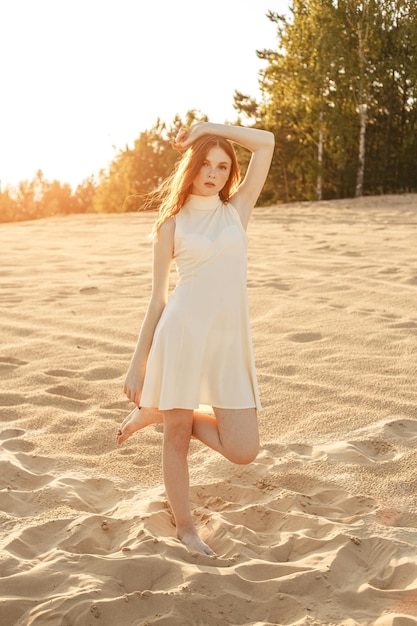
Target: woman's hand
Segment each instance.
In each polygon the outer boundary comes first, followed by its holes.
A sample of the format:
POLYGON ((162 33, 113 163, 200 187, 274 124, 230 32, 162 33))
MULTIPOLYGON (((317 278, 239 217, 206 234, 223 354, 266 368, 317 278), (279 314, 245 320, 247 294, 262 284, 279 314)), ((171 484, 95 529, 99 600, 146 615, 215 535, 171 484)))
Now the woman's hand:
POLYGON ((138 406, 140 406, 140 402, 142 391, 144 376, 144 372, 142 367, 136 363, 133 358, 129 368, 126 377, 124 385, 124 392, 128 398, 138 406))
POLYGON ((191 126, 187 129, 181 128, 178 132, 176 137, 172 145, 173 148, 179 150, 184 150, 190 147, 195 140, 199 137, 205 134, 210 134, 211 122, 197 122, 191 126))

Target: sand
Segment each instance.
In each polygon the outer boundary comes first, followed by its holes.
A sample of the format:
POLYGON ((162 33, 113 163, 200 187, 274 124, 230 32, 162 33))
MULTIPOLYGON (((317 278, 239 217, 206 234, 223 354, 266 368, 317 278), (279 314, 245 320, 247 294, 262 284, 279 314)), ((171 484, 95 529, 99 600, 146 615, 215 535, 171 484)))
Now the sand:
POLYGON ((151 246, 147 236, 154 216, 134 214, 74 216, 0 225, 1 322, 0 456, 0 622, 1 626, 254 625, 405 626, 417 623, 417 348, 417 195, 402 195, 258 208, 249 227, 250 247, 248 283, 255 354, 264 409, 259 418, 262 444, 258 459, 249 466, 236 466, 194 441, 190 450, 191 500, 200 535, 218 553, 216 557, 192 554, 176 538, 161 478, 161 426, 149 427, 118 448, 115 443, 116 429, 131 406, 122 393, 123 381, 150 292, 151 246))

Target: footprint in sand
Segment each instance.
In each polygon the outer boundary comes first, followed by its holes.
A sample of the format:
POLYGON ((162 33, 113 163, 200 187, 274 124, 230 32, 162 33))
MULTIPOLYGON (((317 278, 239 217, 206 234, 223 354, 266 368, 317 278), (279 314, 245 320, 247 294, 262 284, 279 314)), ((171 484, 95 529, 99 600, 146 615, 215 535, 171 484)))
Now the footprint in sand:
POLYGON ((271 508, 284 512, 289 511, 293 512, 298 511, 310 516, 315 516, 321 525, 324 520, 336 521, 339 523, 351 523, 365 514, 371 513, 377 509, 378 503, 372 498, 360 495, 353 495, 346 491, 341 489, 336 489, 331 485, 325 482, 321 483, 317 482, 314 486, 307 487, 306 485, 296 487, 297 491, 291 491, 286 495, 280 497, 279 501, 270 503, 271 508))
POLYGON ((0 432, 0 436, 1 448, 13 452, 31 452, 34 448, 34 444, 28 441, 20 439, 20 438, 27 433, 24 430, 15 428, 10 428, 0 432))
POLYGON ((396 546, 391 540, 387 540, 380 537, 364 538, 359 545, 352 541, 346 543, 338 552, 329 569, 329 582, 340 582, 346 575, 347 571, 355 571, 355 585, 357 589, 361 588, 361 594, 356 595, 364 602, 369 601, 369 593, 376 589, 395 590, 416 588, 416 581, 417 567, 410 559, 408 546, 396 546))
POLYGON ((29 526, 25 528, 16 536, 12 536, 11 541, 5 546, 5 550, 14 556, 24 560, 39 559, 40 555, 56 550, 61 536, 66 536, 68 524, 68 520, 64 519, 58 519, 42 523, 35 526, 29 526))
MULTIPOLYGON (((37 472, 37 459, 25 457, 25 462, 26 468, 22 462, 23 455, 15 455, 13 461, 5 460, 0 461, 0 480, 1 488, 6 488, 15 492, 32 493, 38 489, 40 489, 50 482, 51 476, 47 474, 42 474, 37 472)), ((26 513, 27 515, 27 506, 26 513)))
POLYGON ((70 378, 77 377, 80 373, 77 371, 61 369, 52 369, 44 372, 46 375, 54 377, 59 377, 70 378))
POLYGON ((113 367, 100 367, 96 368, 93 368, 87 371, 83 375, 84 380, 95 381, 115 379, 124 374, 122 370, 117 369, 113 367))
POLYGON ((81 554, 98 555, 107 555, 117 553, 120 551, 121 536, 129 535, 132 527, 132 521, 111 519, 97 515, 92 515, 79 518, 66 529, 66 535, 62 533, 59 542, 59 548, 66 552, 81 554))
POLYGON ((85 400, 89 397, 87 393, 85 393, 78 389, 69 386, 63 385, 59 385, 48 388, 47 391, 48 393, 67 398, 74 400, 85 400))
POLYGON ((401 268, 397 267, 388 267, 383 269, 382 269, 377 272, 379 274, 394 274, 399 272, 401 268))
POLYGON ((0 440, 4 441, 10 439, 15 438, 21 436, 25 434, 25 431, 21 429, 14 428, 10 428, 0 432, 0 440))
POLYGON ((305 343, 317 341, 320 341, 323 337, 321 333, 313 332, 306 332, 302 333, 296 333, 287 335, 287 339, 293 342, 298 343, 305 343))
POLYGON ((99 289, 97 287, 93 286, 89 287, 85 287, 80 289, 79 292, 84 295, 93 295, 99 293, 99 289))
MULTIPOLYGON (((292 289, 292 288, 289 284, 281 282, 275 278, 269 278, 271 279, 266 279, 262 281, 263 286, 267 287, 271 287, 277 290, 282 291, 288 291, 292 289)), ((259 286, 259 283, 257 283, 257 286, 259 286)))
POLYGON ((303 459, 317 460, 317 459, 326 457, 326 453, 317 446, 311 446, 307 444, 299 444, 295 443, 288 446, 289 450, 296 454, 298 456, 303 459))
POLYGON ((392 324, 389 327, 393 329, 416 329, 417 327, 417 323, 413 321, 406 321, 408 322, 403 322, 392 324))
POLYGON ((375 511, 377 507, 377 502, 369 497, 352 495, 345 491, 339 489, 327 488, 323 485, 320 489, 312 490, 304 497, 308 498, 308 502, 310 509, 310 514, 313 510, 315 514, 328 520, 334 520, 340 522, 344 521, 345 523, 350 522, 368 513, 375 511))
POLYGON ((394 433, 398 437, 404 440, 408 443, 413 444, 417 442, 417 420, 402 419, 404 420, 396 420, 386 424, 385 428, 394 433))
MULTIPOLYGON (((1 490, 0 493, 0 507, 2 511, 16 518, 21 517, 27 517, 28 511, 37 510, 39 506, 38 499, 38 494, 51 481, 51 476, 47 474, 39 474, 38 470, 43 471, 38 464, 42 465, 42 459, 32 458, 27 455, 19 453, 9 457, 11 460, 0 461, 1 490)), ((5 442, 2 447, 21 452, 21 446, 17 445, 22 431, 17 431, 17 437, 13 436, 13 431, 3 431, 2 435, 5 442), (14 443, 15 447, 8 445, 14 443), (11 434, 12 438, 6 438, 11 434)), ((24 444, 30 442, 20 442, 24 444)))
POLYGON ((398 457, 398 453, 396 449, 385 442, 374 440, 376 441, 351 441, 353 442, 344 441, 336 442, 320 447, 326 454, 328 459, 334 460, 344 464, 357 465, 369 465, 380 462, 386 462, 398 457))
POLYGON ((13 357, 0 357, 0 373, 5 374, 12 371, 18 367, 27 364, 27 362, 13 357))
POLYGON ((16 438, 12 438, 3 442, 1 447, 6 450, 13 452, 30 452, 34 450, 34 444, 28 441, 24 440, 20 440, 16 438))
POLYGON ((356 441, 347 442, 365 456, 369 460, 377 462, 389 461, 399 457, 397 449, 393 445, 386 441, 381 439, 372 439, 374 440, 356 441))

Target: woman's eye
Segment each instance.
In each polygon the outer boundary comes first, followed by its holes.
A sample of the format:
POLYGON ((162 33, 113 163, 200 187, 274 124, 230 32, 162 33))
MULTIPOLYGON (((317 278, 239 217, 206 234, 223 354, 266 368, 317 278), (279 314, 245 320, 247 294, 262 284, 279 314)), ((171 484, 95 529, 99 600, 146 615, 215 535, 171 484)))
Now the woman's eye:
POLYGON ((203 163, 202 167, 205 168, 214 169, 218 169, 221 171, 225 171, 227 170, 227 166, 225 165, 213 166, 208 162, 203 162, 203 163))

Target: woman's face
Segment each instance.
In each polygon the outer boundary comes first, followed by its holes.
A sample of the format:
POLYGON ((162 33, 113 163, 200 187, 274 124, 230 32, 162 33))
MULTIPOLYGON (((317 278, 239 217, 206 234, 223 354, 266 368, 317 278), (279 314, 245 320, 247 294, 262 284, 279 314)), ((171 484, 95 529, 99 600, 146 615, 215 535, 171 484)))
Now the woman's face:
POLYGON ((209 150, 199 172, 193 182, 191 193, 196 195, 207 196, 218 194, 222 189, 226 183, 229 177, 231 168, 231 159, 228 155, 222 148, 215 146, 209 150))

